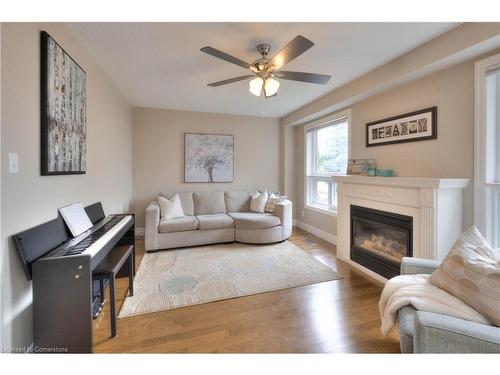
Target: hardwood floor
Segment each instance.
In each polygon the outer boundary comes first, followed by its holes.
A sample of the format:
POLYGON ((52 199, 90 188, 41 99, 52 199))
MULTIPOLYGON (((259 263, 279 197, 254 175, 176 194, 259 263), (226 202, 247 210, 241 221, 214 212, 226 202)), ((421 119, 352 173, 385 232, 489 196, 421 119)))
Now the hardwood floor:
MULTIPOLYGON (((335 246, 295 227, 290 241, 341 274, 344 279, 255 295, 122 319, 118 319, 118 337, 110 339, 109 306, 108 302, 99 317, 94 322, 94 351, 104 353, 132 352, 175 353, 191 352, 200 353, 393 353, 399 353, 399 341, 395 330, 388 338, 381 335, 378 302, 382 286, 335 257, 335 246)), ((118 312, 127 292, 128 282, 126 278, 117 279, 117 304, 118 312)), ((138 239, 136 249, 137 266, 144 253, 144 239, 138 239)))

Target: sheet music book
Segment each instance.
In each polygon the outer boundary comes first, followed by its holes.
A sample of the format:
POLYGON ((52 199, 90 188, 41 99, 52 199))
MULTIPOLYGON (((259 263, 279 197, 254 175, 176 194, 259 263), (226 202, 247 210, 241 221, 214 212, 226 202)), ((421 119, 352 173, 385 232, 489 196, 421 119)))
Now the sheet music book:
POLYGON ((69 228, 73 236, 77 236, 84 232, 92 227, 92 223, 89 218, 85 210, 80 202, 77 202, 61 208, 60 207, 59 211, 62 217, 69 228))

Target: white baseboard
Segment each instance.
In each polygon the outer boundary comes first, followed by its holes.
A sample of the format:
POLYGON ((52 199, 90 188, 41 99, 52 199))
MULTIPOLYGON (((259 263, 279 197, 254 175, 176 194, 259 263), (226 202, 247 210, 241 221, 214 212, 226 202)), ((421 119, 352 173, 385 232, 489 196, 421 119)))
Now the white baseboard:
POLYGON ((141 236, 141 237, 145 235, 145 228, 135 228, 135 236, 137 237, 141 236))
POLYGON ((295 219, 293 223, 293 224, 299 228, 304 230, 322 239, 335 245, 337 244, 337 237, 334 235, 308 224, 295 219))

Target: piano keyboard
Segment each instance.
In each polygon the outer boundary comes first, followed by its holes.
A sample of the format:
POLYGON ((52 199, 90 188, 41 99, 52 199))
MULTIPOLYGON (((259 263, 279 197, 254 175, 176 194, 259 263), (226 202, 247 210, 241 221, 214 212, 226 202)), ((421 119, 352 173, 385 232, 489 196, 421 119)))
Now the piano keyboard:
POLYGON ((109 221, 80 242, 66 250, 62 255, 65 256, 78 255, 84 253, 93 257, 103 246, 106 243, 129 222, 133 218, 129 215, 114 215, 109 221))

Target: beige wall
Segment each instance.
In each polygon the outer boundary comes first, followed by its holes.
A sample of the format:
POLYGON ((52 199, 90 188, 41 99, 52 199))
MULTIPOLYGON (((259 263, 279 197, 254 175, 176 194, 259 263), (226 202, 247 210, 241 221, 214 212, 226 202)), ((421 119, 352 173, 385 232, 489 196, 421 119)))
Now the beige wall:
POLYGON ((11 235, 56 217, 58 208, 78 200, 85 205, 101 200, 107 213, 128 211, 131 198, 131 187, 132 143, 131 138, 132 116, 131 108, 73 36, 64 24, 4 23, 2 27, 2 83, 2 140, 2 266, 1 278, 2 298, 2 344, 8 346, 23 346, 32 343, 32 298, 31 283, 27 282, 11 240, 11 235), (40 29, 49 32, 84 69, 87 74, 87 170, 86 175, 62 176, 40 176, 40 56, 40 29), (20 173, 16 175, 7 174, 7 152, 19 152, 20 173))
POLYGON ((472 178, 473 174, 474 70, 474 63, 470 61, 452 67, 446 70, 392 90, 352 106, 352 156, 358 158, 376 158, 379 168, 393 168, 399 176, 436 177, 467 177, 472 178), (424 108, 432 106, 438 106, 438 140, 414 142, 367 148, 365 144, 366 123, 372 121, 424 108))
POLYGON ((137 227, 144 227, 144 211, 148 203, 163 191, 182 191, 244 189, 267 189, 271 191, 280 190, 280 131, 278 119, 208 113, 140 108, 133 108, 133 211, 137 214, 137 227), (184 183, 184 136, 185 132, 230 134, 234 134, 234 183, 184 183))
MULTIPOLYGON (((351 145, 353 158, 375 158, 380 168, 393 168, 398 176, 457 178, 460 177, 473 178, 474 94, 474 61, 467 61, 426 77, 398 87, 355 104, 351 106, 351 145), (369 148, 365 147, 365 127, 368 122, 428 107, 438 106, 438 139, 434 140, 373 147, 369 148)), ((304 210, 304 216, 300 215, 304 197, 304 125, 295 128, 295 156, 296 192, 295 199, 297 204, 296 219, 336 235, 336 219, 316 212, 304 210)), ((473 223, 473 190, 472 184, 465 190, 464 199, 463 224, 464 228, 473 223)))

